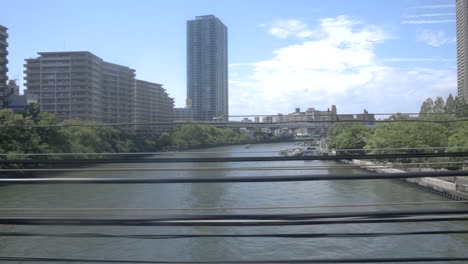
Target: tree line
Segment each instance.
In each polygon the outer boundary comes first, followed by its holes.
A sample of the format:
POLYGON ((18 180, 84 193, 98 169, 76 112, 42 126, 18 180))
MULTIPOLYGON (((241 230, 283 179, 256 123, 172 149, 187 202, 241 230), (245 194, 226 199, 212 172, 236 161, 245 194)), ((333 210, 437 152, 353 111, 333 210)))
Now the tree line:
MULTIPOLYGON (((429 97, 422 105, 419 117, 412 117, 400 114, 394 115, 389 118, 392 122, 385 123, 381 123, 374 128, 371 128, 363 124, 353 123, 354 124, 342 123, 338 124, 329 130, 329 147, 333 149, 362 149, 369 153, 375 154, 388 153, 427 152, 442 151, 468 151, 468 122, 464 121, 468 114, 466 104, 459 99, 454 98, 450 94, 445 102, 440 96, 433 100, 429 97), (410 122, 413 121, 457 121, 455 122, 443 122, 439 123, 423 122, 410 122)), ((432 160, 444 160, 443 158, 433 159, 432 160)))
MULTIPOLYGON (((95 123, 86 122, 75 119, 61 121, 55 115, 45 112, 40 112, 38 104, 30 104, 23 113, 17 113, 9 109, 0 110, 0 154, 49 153, 41 158, 49 159, 60 159, 65 157, 53 153, 76 153, 73 158, 96 158, 101 156, 92 153, 112 153, 145 152, 173 149, 180 149, 206 147, 229 144, 260 143, 280 140, 279 138, 256 130, 250 137, 238 129, 224 128, 217 128, 209 125, 189 124, 176 127, 172 133, 164 133, 158 137, 146 137, 136 136, 121 129, 110 126, 100 126, 95 123)), ((12 159, 19 158, 14 156, 6 157, 12 159)), ((36 157, 31 156, 26 158, 31 159, 36 157)))

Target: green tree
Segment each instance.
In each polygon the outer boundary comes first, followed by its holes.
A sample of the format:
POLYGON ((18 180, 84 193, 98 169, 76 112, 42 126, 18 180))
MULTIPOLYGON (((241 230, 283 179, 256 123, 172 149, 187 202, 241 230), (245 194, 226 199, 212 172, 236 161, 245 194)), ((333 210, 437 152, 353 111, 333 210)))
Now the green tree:
POLYGON ((362 124, 343 123, 339 123, 332 128, 329 132, 329 147, 335 149, 362 149, 366 146, 368 138, 373 134, 371 129, 362 124))
POLYGON ((393 149, 392 153, 422 152, 429 151, 433 151, 433 147, 442 147, 447 146, 447 140, 449 133, 449 129, 444 125, 436 123, 432 123, 420 122, 416 123, 410 122, 396 122, 379 125, 375 130, 372 136, 369 138, 368 143, 365 148, 370 150, 374 153, 385 153, 389 149, 393 149), (411 150, 393 150, 396 148, 408 148, 411 150))
POLYGON ((433 113, 434 107, 434 101, 430 97, 426 99, 421 106, 420 110, 420 114, 426 114, 433 113))
POLYGON ((463 151, 464 152, 468 151, 468 122, 464 122, 460 124, 459 125, 459 126, 451 136, 449 137, 448 142, 449 151, 454 152, 459 152, 463 151))
POLYGON ((434 100, 433 112, 436 113, 445 113, 445 108, 446 110, 445 103, 442 97, 438 96, 440 97, 437 97, 435 101, 434 100))
POLYGON ((453 94, 449 94, 449 95, 446 100, 446 108, 445 112, 450 115, 454 115, 456 112, 456 102, 452 95, 453 94))

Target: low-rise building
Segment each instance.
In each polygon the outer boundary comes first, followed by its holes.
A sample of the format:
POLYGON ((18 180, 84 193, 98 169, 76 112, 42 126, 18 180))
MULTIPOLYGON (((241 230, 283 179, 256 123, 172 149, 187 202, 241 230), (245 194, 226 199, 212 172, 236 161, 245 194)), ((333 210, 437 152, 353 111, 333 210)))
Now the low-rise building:
POLYGON ((194 113, 192 108, 187 107, 185 108, 174 108, 174 120, 178 122, 189 122, 193 121, 194 117, 193 115, 194 113))

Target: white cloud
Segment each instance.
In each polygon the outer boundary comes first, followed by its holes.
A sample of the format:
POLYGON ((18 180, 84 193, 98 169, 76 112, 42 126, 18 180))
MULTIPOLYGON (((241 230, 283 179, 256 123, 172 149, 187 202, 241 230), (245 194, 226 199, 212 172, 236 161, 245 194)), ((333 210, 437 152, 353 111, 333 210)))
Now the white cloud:
POLYGON ((405 20, 400 23, 405 24, 433 24, 450 23, 454 23, 457 21, 454 19, 447 19, 445 20, 405 20))
POLYGON ((435 30, 425 29, 421 31, 420 31, 418 36, 419 40, 424 42, 429 45, 433 47, 439 47, 445 44, 454 43, 456 41, 455 37, 451 37, 447 36, 445 32, 442 30, 435 30))
POLYGON ((401 17, 406 18, 416 18, 429 17, 433 17, 450 16, 454 16, 457 14, 453 13, 433 13, 431 14, 427 14, 411 15, 405 15, 401 17))
MULTIPOLYGON (((376 112, 407 112, 416 111, 427 96, 443 95, 456 87, 456 70, 413 69, 413 71, 403 70, 385 65, 375 56, 375 47, 386 39, 386 34, 379 28, 341 16, 336 18, 321 19, 312 39, 299 40, 297 44, 286 46, 274 51, 270 59, 231 69, 235 73, 230 82, 230 113, 235 114, 270 114, 291 112, 295 107, 325 109, 336 103, 340 113, 359 112, 364 108, 376 112)), ((305 24, 299 21, 298 25, 305 24)))
POLYGON ((293 19, 287 20, 278 20, 273 23, 270 28, 268 32, 272 35, 279 38, 287 38, 291 36, 295 36, 300 38, 304 38, 313 36, 314 32, 308 29, 307 25, 299 20, 293 19))

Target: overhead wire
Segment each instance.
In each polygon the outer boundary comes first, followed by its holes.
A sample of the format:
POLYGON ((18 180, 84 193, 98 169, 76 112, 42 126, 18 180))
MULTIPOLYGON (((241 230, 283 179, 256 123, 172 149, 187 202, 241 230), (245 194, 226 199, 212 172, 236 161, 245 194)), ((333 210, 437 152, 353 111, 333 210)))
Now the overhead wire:
POLYGON ((179 167, 173 168, 169 167, 163 168, 159 167, 137 168, 128 167, 112 168, 33 168, 35 169, 27 168, 8 168, 0 169, 0 173, 3 172, 112 172, 121 171, 119 172, 132 171, 176 172, 189 171, 221 171, 219 170, 228 171, 300 171, 317 170, 340 169, 345 169, 368 168, 372 169, 383 168, 426 168, 420 166, 448 166, 446 167, 454 166, 467 165, 468 161, 464 162, 425 162, 403 163, 370 164, 350 165, 333 165, 291 166, 252 166, 230 167, 179 167))
MULTIPOLYGON (((178 154, 176 155, 185 154, 191 155, 204 154, 262 154, 278 154, 279 151, 263 151, 256 150, 252 151, 185 151, 167 151, 145 152, 84 152, 66 153, 60 152, 38 153, 0 153, 0 157, 13 156, 11 157, 34 156, 68 156, 91 155, 103 155, 107 156, 118 155, 130 156, 135 155, 139 156, 148 155, 163 155, 178 154)), ((448 149, 453 150, 467 148, 462 146, 452 146, 450 147, 426 147, 412 148, 408 147, 396 148, 384 148, 362 149, 355 149, 351 148, 343 149, 335 149, 335 151, 339 151, 343 152, 350 151, 359 151, 363 152, 380 151, 405 150, 422 150, 426 151, 431 150, 444 150, 448 149)))
POLYGON ((68 211, 77 211, 81 212, 90 211, 100 212, 111 211, 117 211, 121 212, 128 211, 215 211, 238 210, 278 210, 301 209, 339 208, 366 207, 377 207, 400 206, 430 205, 464 204, 468 204, 468 201, 464 200, 462 201, 438 201, 416 202, 383 203, 373 204, 334 204, 314 205, 292 206, 271 206, 249 207, 215 207, 209 208, 205 207, 201 208, 194 207, 190 208, 0 208, 0 212, 6 212, 10 211, 15 212, 33 212, 37 211, 48 212, 58 212, 62 213, 68 211))
POLYGON ((429 231, 392 232, 357 232, 345 233, 341 232, 337 233, 270 233, 250 233, 246 234, 230 233, 204 234, 180 234, 176 233, 156 234, 117 234, 95 233, 64 233, 30 232, 0 232, 0 237, 46 237, 69 238, 118 238, 141 239, 159 240, 170 239, 204 238, 290 238, 294 239, 301 238, 369 238, 395 236, 409 236, 432 235, 464 234, 468 234, 468 230, 431 230, 429 231))
POLYGON ((334 161, 338 160, 365 159, 391 159, 441 157, 468 157, 468 152, 424 152, 422 153, 383 154, 345 154, 333 155, 311 156, 252 156, 220 157, 185 157, 142 158, 110 158, 88 159, 0 159, 0 164, 74 164, 119 163, 181 163, 194 162, 198 163, 205 162, 256 162, 263 161, 267 162, 280 161, 301 161, 324 160, 329 160, 334 161))
POLYGON ((18 125, 16 124, 0 125, 0 129, 7 128, 42 128, 65 127, 110 127, 133 126, 173 126, 191 124, 200 124, 218 126, 222 126, 235 125, 235 127, 248 127, 270 125, 281 125, 304 124, 323 124, 346 123, 365 123, 369 124, 380 123, 397 123, 399 122, 404 123, 408 122, 423 123, 452 123, 467 122, 468 118, 458 118, 460 119, 444 120, 412 119, 394 119, 374 120, 352 119, 328 120, 316 120, 298 121, 276 122, 252 122, 230 121, 198 121, 164 122, 132 122, 110 123, 66 123, 42 125, 30 124, 25 125, 23 124, 18 125))
POLYGON ((140 215, 124 217, 120 216, 116 217, 105 217, 101 216, 92 218, 88 216, 50 216, 46 215, 36 216, 10 216, 2 215, 0 218, 0 224, 31 225, 85 225, 100 226, 104 225, 131 226, 244 226, 297 225, 342 224, 348 223, 352 224, 369 223, 402 222, 420 222, 443 221, 460 221, 468 219, 468 209, 422 209, 416 210, 403 210, 348 212, 316 213, 297 213, 251 214, 162 214, 144 217, 140 215))
POLYGON ((416 172, 394 173, 358 173, 349 175, 345 174, 323 174, 301 175, 262 176, 235 176, 213 177, 179 177, 157 178, 138 178, 132 177, 122 178, 77 178, 73 177, 67 178, 48 178, 44 177, 40 178, 0 178, 0 184, 90 184, 164 184, 187 183, 224 183, 269 182, 289 182, 302 181, 357 180, 392 179, 435 177, 467 176, 468 172, 464 171, 437 171, 433 172, 416 172))
POLYGON ((101 259, 79 258, 58 258, 34 257, 0 256, 0 261, 11 262, 44 262, 51 263, 55 262, 78 263, 136 263, 140 264, 155 263, 178 264, 260 264, 283 263, 397 263, 412 262, 416 263, 439 262, 455 262, 468 261, 468 257, 413 257, 383 258, 385 257, 377 258, 322 258, 312 259, 308 258, 304 259, 287 259, 281 260, 277 259, 263 260, 213 260, 189 260, 185 261, 158 260, 134 260, 112 259, 101 259))

